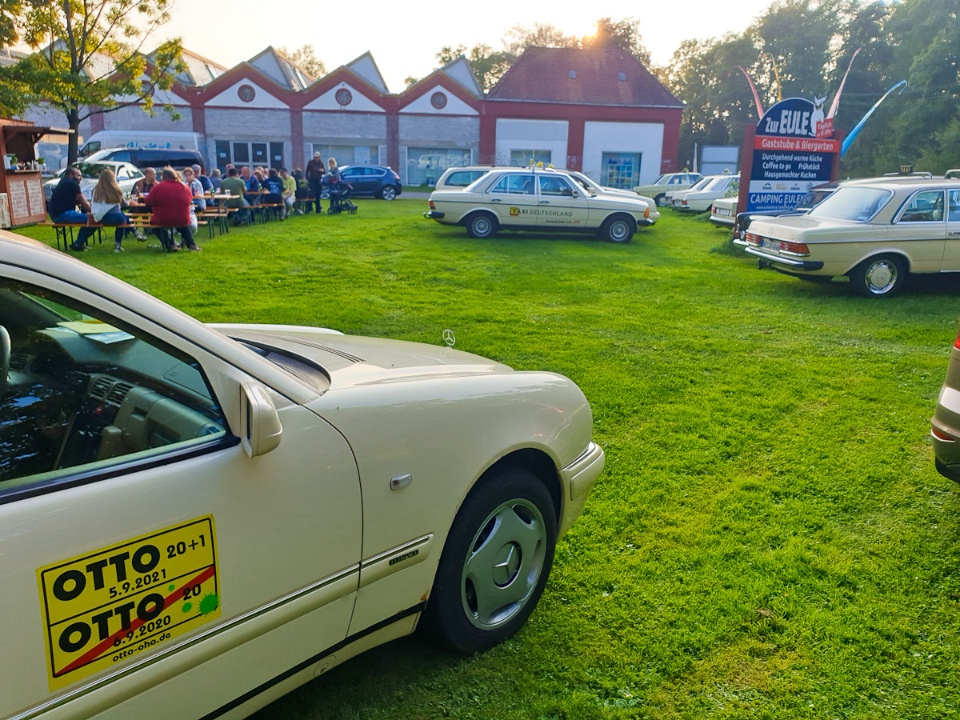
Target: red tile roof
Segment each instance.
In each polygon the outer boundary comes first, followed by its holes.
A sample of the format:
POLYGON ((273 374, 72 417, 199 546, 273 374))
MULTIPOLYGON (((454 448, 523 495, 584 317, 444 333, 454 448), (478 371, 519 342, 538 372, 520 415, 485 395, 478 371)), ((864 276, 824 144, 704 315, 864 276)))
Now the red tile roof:
POLYGON ((683 107, 682 103, 659 82, 640 61, 626 51, 618 49, 587 49, 531 47, 527 49, 487 94, 489 100, 499 100, 641 107, 683 107))

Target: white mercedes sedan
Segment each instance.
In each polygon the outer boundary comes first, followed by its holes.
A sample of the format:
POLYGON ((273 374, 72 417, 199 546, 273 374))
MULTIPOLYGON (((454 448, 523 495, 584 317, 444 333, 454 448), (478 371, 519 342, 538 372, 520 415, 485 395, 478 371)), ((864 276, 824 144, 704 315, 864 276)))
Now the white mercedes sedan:
POLYGON ((604 463, 604 453, 593 441, 589 402, 570 379, 547 372, 515 372, 505 365, 446 347, 350 336, 309 326, 205 325, 123 282, 35 241, 0 230, 0 628, 0 718, 138 719, 242 718, 285 692, 368 648, 424 627, 457 652, 485 651, 518 631, 536 606, 550 574, 556 541, 577 518, 604 463))

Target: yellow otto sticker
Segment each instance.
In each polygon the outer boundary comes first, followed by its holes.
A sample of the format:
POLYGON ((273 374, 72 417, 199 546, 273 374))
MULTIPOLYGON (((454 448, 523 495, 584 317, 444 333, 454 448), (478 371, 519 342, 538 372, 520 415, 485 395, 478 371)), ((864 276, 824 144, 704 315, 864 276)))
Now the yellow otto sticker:
POLYGON ((37 570, 44 626, 50 689, 56 689, 150 649, 201 624, 219 616, 220 605, 214 521, 212 516, 206 516, 37 570))

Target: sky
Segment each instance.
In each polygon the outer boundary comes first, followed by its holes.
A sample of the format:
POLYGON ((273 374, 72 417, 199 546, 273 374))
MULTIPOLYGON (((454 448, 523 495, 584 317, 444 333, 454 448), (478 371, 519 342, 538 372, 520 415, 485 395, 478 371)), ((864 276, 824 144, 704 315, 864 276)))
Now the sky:
POLYGON ((487 0, 468 2, 453 0, 366 1, 357 3, 341 0, 274 0, 277 4, 264 0, 175 0, 171 21, 156 34, 156 43, 147 43, 148 50, 167 37, 181 36, 185 48, 228 68, 257 55, 269 46, 294 50, 310 43, 329 72, 370 51, 391 93, 404 91, 406 77, 422 78, 437 68, 436 54, 441 47, 463 45, 469 48, 482 42, 498 50, 510 27, 549 23, 569 35, 580 37, 593 33, 597 19, 609 17, 616 21, 631 18, 639 19, 641 36, 655 65, 666 65, 683 40, 716 38, 730 32, 741 32, 768 8, 773 0, 675 0, 671 2, 643 2, 639 0, 550 0, 487 0))

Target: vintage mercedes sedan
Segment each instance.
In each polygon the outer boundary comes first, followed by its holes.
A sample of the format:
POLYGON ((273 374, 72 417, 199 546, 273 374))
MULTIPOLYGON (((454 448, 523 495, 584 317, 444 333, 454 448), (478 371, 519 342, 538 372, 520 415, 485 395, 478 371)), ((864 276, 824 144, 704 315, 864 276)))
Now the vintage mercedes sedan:
POLYGON ((629 242, 639 226, 652 225, 659 216, 651 217, 651 205, 639 196, 630 197, 597 192, 591 187, 582 185, 564 170, 532 168, 495 168, 464 189, 435 191, 429 197, 429 209, 424 216, 444 224, 465 226, 468 236, 475 238, 490 238, 502 229, 595 233, 605 241, 620 243, 629 242))
POLYGON ((424 627, 452 649, 468 653, 485 650, 517 632, 538 603, 551 569, 555 543, 575 520, 604 464, 604 452, 591 441, 591 408, 574 382, 550 372, 524 372, 448 347, 347 336, 331 330, 279 325, 205 325, 125 283, 35 241, 0 230, 0 637, 0 718, 166 719, 244 717, 276 697, 364 650, 424 627))
POLYGON ((742 238, 733 241, 757 259, 759 266, 803 278, 825 278, 848 276, 854 291, 868 297, 890 297, 900 291, 909 273, 960 272, 960 182, 950 171, 946 178, 890 177, 842 182, 837 190, 806 214, 754 219, 742 238))

